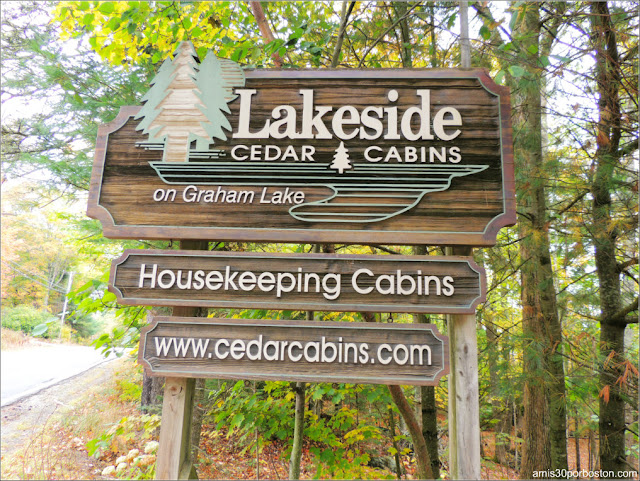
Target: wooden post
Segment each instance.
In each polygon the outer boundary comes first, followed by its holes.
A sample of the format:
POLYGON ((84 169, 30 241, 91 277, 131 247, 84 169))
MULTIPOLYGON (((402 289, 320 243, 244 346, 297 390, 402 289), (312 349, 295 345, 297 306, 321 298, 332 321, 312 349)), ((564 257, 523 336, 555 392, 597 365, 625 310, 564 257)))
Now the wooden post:
MULTIPOLYGON (((191 455, 190 449, 193 411, 193 401, 195 393, 195 378, 186 378, 166 377, 165 384, 158 453, 156 467, 156 479, 198 479, 191 455)), ((197 250, 208 250, 208 241, 197 241, 181 240, 180 249, 197 250)), ((198 315, 199 307, 173 307, 173 316, 188 317, 198 315)))
MULTIPOLYGON (((480 479, 481 475, 480 464, 480 435, 478 369, 477 352, 476 318, 474 314, 455 315, 448 315, 448 326, 450 371, 448 381, 449 403, 448 409, 449 431, 450 479, 480 479)), ((472 249, 467 247, 447 248, 447 255, 472 255, 472 249)))
MULTIPOLYGON (((450 479, 481 479, 480 460, 480 444, 481 440, 479 414, 479 396, 476 321, 475 314, 448 315, 448 324, 450 371, 448 382, 449 406, 448 411, 449 429, 450 479)), ((468 28, 468 4, 466 0, 459 0, 459 6, 461 29, 460 39, 461 59, 461 67, 471 68, 470 46, 468 28)), ((446 248, 447 255, 459 255, 472 256, 472 250, 469 246, 446 248)))
POLYGON ((191 474, 194 470, 190 456, 190 439, 195 379, 191 378, 166 378, 165 384, 162 415, 158 454, 156 468, 156 479, 198 479, 191 474))

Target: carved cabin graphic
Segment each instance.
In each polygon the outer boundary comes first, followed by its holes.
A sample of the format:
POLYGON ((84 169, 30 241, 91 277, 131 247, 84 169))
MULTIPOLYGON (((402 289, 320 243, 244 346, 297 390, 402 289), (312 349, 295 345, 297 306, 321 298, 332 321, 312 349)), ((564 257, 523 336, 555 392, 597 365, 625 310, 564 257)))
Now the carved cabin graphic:
POLYGON ((151 84, 151 88, 143 98, 144 105, 134 119, 140 120, 137 129, 148 135, 148 141, 136 144, 146 149, 163 151, 162 161, 148 162, 166 184, 197 185, 287 187, 326 187, 333 192, 324 199, 305 202, 289 208, 289 215, 300 221, 318 223, 375 223, 397 216, 415 207, 428 193, 449 190, 453 179, 482 172, 490 166, 478 164, 441 164, 435 163, 391 164, 362 162, 352 163, 347 146, 342 141, 336 146, 333 163, 305 162, 232 160, 224 148, 212 148, 215 140, 228 141, 226 132, 233 130, 226 116, 230 113, 228 104, 237 97, 233 89, 245 86, 245 77, 240 65, 226 59, 219 59, 210 51, 201 63, 190 42, 181 42, 174 58, 165 60, 151 84))

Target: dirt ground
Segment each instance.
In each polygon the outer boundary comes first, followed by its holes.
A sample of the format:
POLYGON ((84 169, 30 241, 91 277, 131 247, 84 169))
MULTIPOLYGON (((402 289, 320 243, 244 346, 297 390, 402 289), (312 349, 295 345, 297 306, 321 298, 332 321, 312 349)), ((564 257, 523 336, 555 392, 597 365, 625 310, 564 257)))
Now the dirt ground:
MULTIPOLYGON (((116 456, 126 452, 132 446, 125 446, 123 452, 96 458, 88 456, 86 443, 104 429, 105 419, 115 422, 123 416, 134 416, 138 407, 137 400, 120 401, 112 386, 118 383, 117 378, 133 379, 131 366, 135 365, 123 358, 103 364, 63 382, 1 409, 2 432, 1 445, 1 479, 115 479, 101 475, 105 467, 113 464, 116 456), (104 420, 95 417, 100 410, 104 420), (86 432, 92 430, 97 432, 91 435, 86 432), (106 411, 112 411, 110 419, 106 411), (74 424, 82 427, 74 430, 74 424)), ((245 445, 237 439, 227 437, 226 432, 217 429, 213 423, 204 425, 201 437, 199 475, 203 479, 269 479, 286 479, 288 462, 285 443, 272 442, 264 445, 258 461, 255 454, 245 449, 245 445)), ((484 461, 482 471, 482 479, 517 479, 517 473, 511 468, 484 461)), ((304 478, 312 478, 316 469, 307 449, 303 457, 304 478)), ((587 438, 580 441, 581 468, 589 467, 589 451, 587 438)), ((568 447, 570 469, 576 469, 575 440, 570 438, 568 447)), ((491 457, 494 443, 492 433, 484 433, 485 456, 491 457)), ((137 446, 142 451, 144 442, 137 446)))
POLYGON ((1 408, 1 424, 2 428, 1 449, 1 456, 2 460, 18 451, 22 448, 26 448, 42 430, 55 414, 63 408, 72 408, 74 403, 89 390, 103 386, 115 373, 120 367, 122 360, 114 360, 100 365, 76 376, 46 389, 36 394, 1 408))

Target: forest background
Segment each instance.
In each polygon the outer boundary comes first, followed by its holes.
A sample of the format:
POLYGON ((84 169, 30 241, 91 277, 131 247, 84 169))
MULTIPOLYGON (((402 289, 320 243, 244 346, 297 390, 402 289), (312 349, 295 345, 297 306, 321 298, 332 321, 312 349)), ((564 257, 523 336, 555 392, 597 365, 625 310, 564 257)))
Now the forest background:
MULTIPOLYGON (((474 250, 475 260, 487 270, 488 300, 477 310, 481 430, 493 432, 491 454, 485 461, 513 467, 526 480, 537 470, 566 469, 569 438, 588 438, 589 468, 617 472, 638 468, 638 2, 469 2, 472 67, 486 68, 497 82, 511 87, 518 224, 500 232, 496 247, 474 250)), ((84 216, 97 127, 115 118, 120 105, 139 105, 159 64, 183 40, 192 40, 200 56, 207 50, 252 68, 448 68, 460 66, 458 2, 349 2, 2 2, 2 326, 36 335, 80 339, 106 351, 120 346, 135 347, 149 308, 118 306, 106 287, 110 262, 126 248, 178 248, 173 242, 121 241, 103 238, 99 223, 84 216), (60 314, 69 289, 70 311, 60 329, 60 314)), ((406 434, 412 416, 399 410, 386 386, 313 384, 306 387, 305 437, 310 443, 318 477, 377 477, 381 472, 367 468, 386 436, 393 441, 381 454, 410 457, 419 440, 406 434)), ((254 430, 264 439, 293 443, 295 387, 288 383, 206 382, 199 383, 200 423, 209 419, 220 429, 240 433, 247 448, 255 450, 254 430)), ((421 422, 430 473, 433 477, 447 476, 446 431, 447 385, 443 380, 437 387, 405 388, 400 392, 421 422)), ((363 246, 321 245, 324 252, 394 254, 443 254, 438 246, 363 246)), ((217 242, 211 239, 210 250, 308 252, 313 246, 217 242)), ((305 312, 208 310, 206 316, 304 319, 305 312)), ((374 317, 379 322, 433 322, 446 333, 446 317, 380 314, 374 317)), ((153 412, 161 396, 161 382, 144 379, 140 387, 146 412, 153 412)), ((316 320, 365 321, 365 313, 315 313, 316 320)), ((100 449, 99 439, 92 444, 93 453, 100 449)))

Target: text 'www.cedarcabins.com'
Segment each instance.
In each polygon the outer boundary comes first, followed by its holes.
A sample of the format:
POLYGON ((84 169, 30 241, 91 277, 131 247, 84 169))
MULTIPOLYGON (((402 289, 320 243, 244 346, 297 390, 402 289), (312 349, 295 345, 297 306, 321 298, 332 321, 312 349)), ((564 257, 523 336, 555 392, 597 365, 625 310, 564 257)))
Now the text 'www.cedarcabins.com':
POLYGON ((328 363, 363 364, 387 364, 427 366, 431 365, 431 347, 424 344, 380 344, 372 347, 367 343, 344 342, 342 336, 331 342, 324 336, 318 341, 307 341, 265 340, 263 335, 251 340, 237 339, 233 340, 173 337, 154 337, 156 355, 160 357, 185 358, 221 360, 247 360, 254 361, 328 363))

